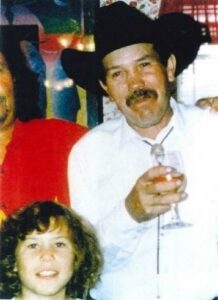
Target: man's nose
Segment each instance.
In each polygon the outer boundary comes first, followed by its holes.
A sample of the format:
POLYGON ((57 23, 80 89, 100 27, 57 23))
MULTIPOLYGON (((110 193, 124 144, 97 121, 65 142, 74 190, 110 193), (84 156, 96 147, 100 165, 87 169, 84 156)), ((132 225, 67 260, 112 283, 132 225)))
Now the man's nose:
POLYGON ((142 77, 140 72, 138 71, 131 71, 128 75, 128 84, 129 90, 135 90, 139 88, 143 88, 144 86, 144 81, 142 77))

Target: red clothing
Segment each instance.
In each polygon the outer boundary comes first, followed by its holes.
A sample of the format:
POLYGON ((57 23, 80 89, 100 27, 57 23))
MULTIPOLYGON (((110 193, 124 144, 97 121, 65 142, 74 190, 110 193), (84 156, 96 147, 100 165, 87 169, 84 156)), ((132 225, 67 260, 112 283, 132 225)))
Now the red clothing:
POLYGON ((22 207, 35 200, 46 200, 55 199, 68 205, 69 201, 67 177, 67 164, 69 152, 74 143, 88 130, 86 128, 74 123, 55 119, 45 120, 37 120, 25 122, 16 121, 13 133, 12 139, 7 148, 7 154, 1 167, 0 176, 0 220, 2 215, 10 213, 18 208, 22 207))

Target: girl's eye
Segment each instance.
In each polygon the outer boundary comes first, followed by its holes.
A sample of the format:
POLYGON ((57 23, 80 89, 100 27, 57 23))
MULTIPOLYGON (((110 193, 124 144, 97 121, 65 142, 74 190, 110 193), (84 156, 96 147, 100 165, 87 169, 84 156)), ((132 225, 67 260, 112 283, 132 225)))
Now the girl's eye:
POLYGON ((55 247, 62 248, 66 247, 66 244, 63 242, 57 242, 55 245, 57 246, 55 247))
POLYGON ((32 249, 36 249, 38 246, 38 244, 36 243, 32 243, 28 245, 27 248, 32 249))

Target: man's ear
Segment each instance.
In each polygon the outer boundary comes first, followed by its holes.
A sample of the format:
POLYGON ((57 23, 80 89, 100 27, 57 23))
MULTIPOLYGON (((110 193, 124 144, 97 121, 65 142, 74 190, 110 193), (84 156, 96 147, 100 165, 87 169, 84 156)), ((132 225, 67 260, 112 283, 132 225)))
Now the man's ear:
POLYGON ((172 82, 175 80, 176 62, 176 58, 174 54, 171 54, 168 59, 167 64, 166 70, 167 70, 168 79, 171 83, 172 82))
POLYGON ((104 81, 99 80, 99 83, 103 90, 108 94, 108 89, 106 84, 104 83, 102 82, 104 81))

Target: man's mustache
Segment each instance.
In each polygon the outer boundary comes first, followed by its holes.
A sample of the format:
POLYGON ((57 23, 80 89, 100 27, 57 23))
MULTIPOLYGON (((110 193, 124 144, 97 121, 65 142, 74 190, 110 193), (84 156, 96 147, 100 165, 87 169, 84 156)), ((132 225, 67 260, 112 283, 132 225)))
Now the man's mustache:
POLYGON ((127 106, 130 106, 131 105, 138 100, 138 98, 144 97, 145 98, 157 98, 158 96, 157 92, 155 90, 147 89, 137 89, 139 90, 135 90, 131 95, 127 97, 126 102, 127 106))

